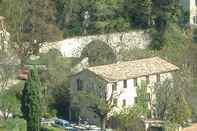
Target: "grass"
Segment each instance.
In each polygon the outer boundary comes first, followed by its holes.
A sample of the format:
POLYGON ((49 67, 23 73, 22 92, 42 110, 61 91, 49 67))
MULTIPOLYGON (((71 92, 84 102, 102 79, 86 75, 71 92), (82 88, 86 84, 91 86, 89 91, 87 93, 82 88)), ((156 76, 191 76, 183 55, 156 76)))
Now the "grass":
POLYGON ((0 123, 0 131, 26 131, 26 124, 25 120, 21 119, 10 119, 6 120, 1 120, 0 123))

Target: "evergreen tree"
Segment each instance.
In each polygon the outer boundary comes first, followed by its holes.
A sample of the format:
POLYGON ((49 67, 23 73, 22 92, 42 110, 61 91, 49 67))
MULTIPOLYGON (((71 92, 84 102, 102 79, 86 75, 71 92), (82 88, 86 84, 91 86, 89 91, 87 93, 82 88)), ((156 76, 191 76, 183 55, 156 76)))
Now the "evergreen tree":
POLYGON ((152 0, 153 5, 152 10, 152 15, 155 19, 154 18, 156 27, 159 31, 161 31, 165 30, 166 26, 170 23, 174 23, 177 22, 179 14, 180 14, 179 1, 180 0, 152 0))
POLYGON ((21 106, 21 110, 25 119, 26 119, 27 123, 27 131, 40 131, 40 117, 41 113, 40 106, 40 83, 37 72, 33 69, 31 69, 28 76, 28 80, 25 83, 24 89, 23 89, 22 93, 21 106))
POLYGON ((127 16, 130 21, 130 24, 134 27, 138 27, 145 28, 149 27, 152 23, 152 18, 151 14, 152 8, 152 0, 125 0, 124 4, 126 13, 127 16))

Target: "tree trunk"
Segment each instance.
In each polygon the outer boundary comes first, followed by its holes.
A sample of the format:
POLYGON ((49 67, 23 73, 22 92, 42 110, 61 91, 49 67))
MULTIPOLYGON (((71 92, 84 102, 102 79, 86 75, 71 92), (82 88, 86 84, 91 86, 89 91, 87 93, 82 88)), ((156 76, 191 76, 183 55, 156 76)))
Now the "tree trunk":
POLYGON ((101 118, 100 122, 101 120, 101 131, 106 131, 106 118, 101 118))

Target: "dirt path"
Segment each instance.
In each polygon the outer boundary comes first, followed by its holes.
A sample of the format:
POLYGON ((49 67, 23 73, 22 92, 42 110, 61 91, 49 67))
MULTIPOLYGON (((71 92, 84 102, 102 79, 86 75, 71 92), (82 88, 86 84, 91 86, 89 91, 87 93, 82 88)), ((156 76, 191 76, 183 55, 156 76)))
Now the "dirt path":
POLYGON ((197 123, 195 124, 194 124, 190 127, 184 128, 183 131, 197 131, 197 123))

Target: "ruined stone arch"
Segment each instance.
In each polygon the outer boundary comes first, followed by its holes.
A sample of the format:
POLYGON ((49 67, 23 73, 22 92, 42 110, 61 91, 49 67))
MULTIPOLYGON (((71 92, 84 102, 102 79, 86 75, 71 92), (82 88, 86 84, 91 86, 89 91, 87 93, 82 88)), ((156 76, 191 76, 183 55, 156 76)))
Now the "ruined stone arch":
POLYGON ((81 58, 83 58, 88 57, 90 66, 102 65, 115 63, 117 61, 117 57, 116 54, 112 48, 112 47, 109 46, 106 42, 99 40, 94 40, 92 41, 83 48, 81 54, 81 58))

